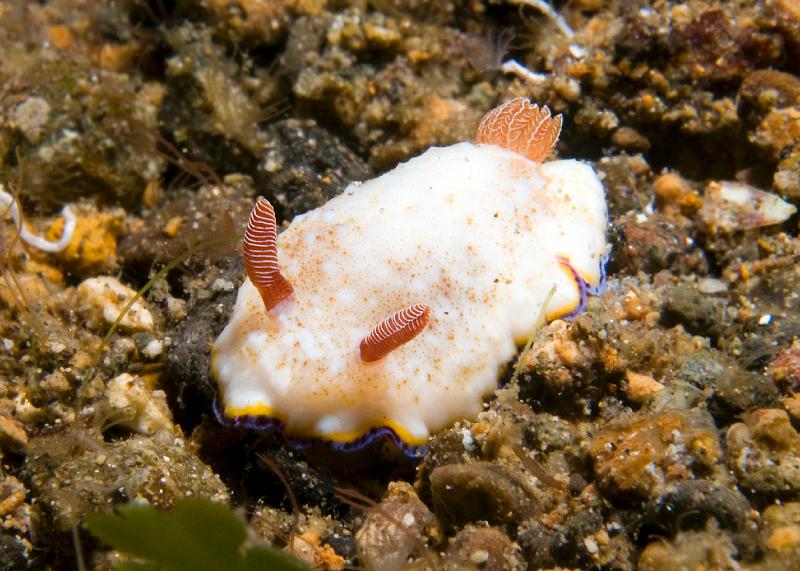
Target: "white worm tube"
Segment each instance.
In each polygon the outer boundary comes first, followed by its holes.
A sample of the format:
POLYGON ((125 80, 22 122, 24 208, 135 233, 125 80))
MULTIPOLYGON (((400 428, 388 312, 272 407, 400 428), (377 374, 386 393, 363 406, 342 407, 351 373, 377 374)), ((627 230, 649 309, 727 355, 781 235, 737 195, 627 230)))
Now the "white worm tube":
POLYGON ((3 209, 3 213, 8 213, 12 218, 20 230, 19 234, 21 239, 29 245, 40 250, 51 253, 63 251, 68 245, 73 237, 77 219, 69 206, 64 206, 61 212, 61 214, 64 219, 64 225, 59 239, 55 241, 51 241, 30 232, 25 225, 20 212, 17 202, 11 194, 0 188, 0 209, 3 209))

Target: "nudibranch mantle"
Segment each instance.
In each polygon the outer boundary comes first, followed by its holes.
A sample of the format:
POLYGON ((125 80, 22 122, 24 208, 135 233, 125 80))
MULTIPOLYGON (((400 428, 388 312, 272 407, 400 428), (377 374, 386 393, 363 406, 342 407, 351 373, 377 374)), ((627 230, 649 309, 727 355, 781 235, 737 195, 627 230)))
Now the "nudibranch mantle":
POLYGON ((576 311, 588 286, 599 285, 606 248, 607 213, 602 184, 590 165, 571 159, 540 163, 496 145, 465 143, 431 149, 373 180, 351 183, 343 193, 317 209, 297 217, 277 239, 280 270, 295 291, 268 312, 256 287, 247 278, 239 290, 231 320, 212 347, 212 372, 220 387, 222 415, 232 421, 240 417, 274 419, 288 437, 317 438, 342 444, 354 442, 376 431, 389 429, 409 447, 423 445, 432 433, 481 411, 482 399, 496 388, 499 373, 530 333, 554 285, 555 291, 543 311, 550 320, 576 311), (375 362, 363 362, 359 355, 359 343, 388 315, 415 304, 427 305, 426 326, 416 337, 375 362))

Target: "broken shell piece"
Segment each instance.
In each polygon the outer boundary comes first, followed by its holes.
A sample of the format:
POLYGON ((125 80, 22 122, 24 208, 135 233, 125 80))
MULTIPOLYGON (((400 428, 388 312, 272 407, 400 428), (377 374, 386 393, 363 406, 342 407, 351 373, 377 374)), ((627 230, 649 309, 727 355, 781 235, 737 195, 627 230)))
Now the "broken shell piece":
POLYGON ((767 192, 746 184, 730 181, 710 182, 705 191, 703 207, 700 212, 700 219, 710 231, 715 232, 719 230, 728 231, 745 230, 782 223, 796 212, 796 207, 785 201, 775 194, 767 192))
MULTIPOLYGON (((110 325, 114 323, 122 310, 137 293, 113 277, 102 276, 85 280, 77 287, 77 300, 79 310, 86 320, 86 325, 94 330, 106 325, 110 325)), ((120 322, 120 327, 127 330, 152 331, 153 327, 153 317, 149 310, 145 307, 142 299, 137 299, 127 312, 120 322)))
POLYGON ((151 391, 146 388, 142 380, 127 373, 123 373, 111 380, 108 384, 106 395, 109 407, 113 413, 109 419, 126 427, 135 432, 147 435, 162 431, 175 432, 164 392, 160 390, 151 391))

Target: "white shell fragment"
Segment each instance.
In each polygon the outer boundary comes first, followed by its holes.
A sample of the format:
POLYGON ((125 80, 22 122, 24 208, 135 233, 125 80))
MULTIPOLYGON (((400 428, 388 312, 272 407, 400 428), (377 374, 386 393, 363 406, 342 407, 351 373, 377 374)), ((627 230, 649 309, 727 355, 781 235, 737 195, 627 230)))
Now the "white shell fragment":
POLYGON ((704 193, 704 203, 700 213, 701 221, 712 231, 726 231, 747 230, 784 222, 796 212, 795 206, 783 200, 775 194, 767 192, 746 184, 730 181, 710 182, 704 193))
POLYGON ((110 409, 117 414, 112 415, 110 420, 138 433, 149 435, 161 431, 174 432, 174 428, 166 398, 166 394, 160 390, 148 390, 141 379, 127 373, 123 373, 110 381, 106 389, 106 396, 110 409))
MULTIPOLYGON (((77 300, 79 310, 86 320, 87 326, 94 329, 113 324, 126 304, 135 296, 136 292, 113 277, 107 276, 85 279, 77 288, 77 300)), ((153 327, 153 318, 151 313, 144 305, 144 301, 140 298, 131 307, 120 322, 120 327, 127 330, 152 331, 153 327)))
POLYGON ((373 180, 350 184, 342 194, 316 210, 300 216, 277 238, 281 272, 294 288, 294 294, 268 311, 248 278, 240 288, 231 320, 212 348, 212 372, 221 389, 225 417, 271 417, 282 421, 286 435, 350 443, 376 428, 389 427, 408 445, 422 445, 431 433, 481 410, 482 399, 495 389, 499 372, 530 333, 552 288, 556 289, 545 311, 549 320, 569 313, 579 307, 582 291, 576 279, 597 286, 606 249, 607 214, 602 184, 589 165, 572 160, 538 163, 496 145, 464 143, 432 149, 373 180), (431 308, 428 325, 413 339, 372 364, 359 357, 359 342, 390 314, 417 303, 431 308))

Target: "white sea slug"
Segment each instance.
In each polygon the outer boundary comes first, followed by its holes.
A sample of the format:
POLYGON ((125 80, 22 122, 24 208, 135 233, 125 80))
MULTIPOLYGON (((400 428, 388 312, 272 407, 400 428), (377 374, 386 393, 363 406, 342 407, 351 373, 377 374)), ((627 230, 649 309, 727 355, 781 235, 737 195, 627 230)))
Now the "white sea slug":
POLYGON ((222 419, 236 425, 277 427, 291 440, 324 440, 345 451, 361 448, 379 436, 387 436, 412 456, 432 433, 481 411, 482 400, 496 388, 498 375, 530 333, 542 310, 549 320, 580 310, 587 292, 599 286, 606 252, 607 213, 602 184, 590 166, 574 159, 541 163, 551 152, 561 129, 561 117, 518 97, 486 114, 478 130, 477 140, 429 150, 377 178, 350 184, 342 194, 316 210, 297 216, 287 230, 276 237, 275 215, 267 200, 259 198, 251 214, 243 247, 248 277, 239 290, 231 320, 214 344, 211 370, 220 387, 222 419))

